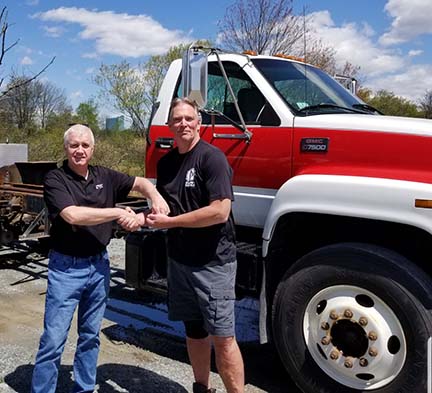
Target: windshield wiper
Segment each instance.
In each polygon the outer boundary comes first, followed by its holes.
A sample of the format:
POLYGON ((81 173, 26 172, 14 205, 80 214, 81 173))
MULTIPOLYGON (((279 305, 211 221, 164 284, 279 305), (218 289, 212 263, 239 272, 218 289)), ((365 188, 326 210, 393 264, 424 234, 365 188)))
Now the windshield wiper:
POLYGON ((370 105, 366 104, 353 104, 352 107, 355 108, 363 109, 369 112, 378 114, 383 115, 383 113, 377 109, 370 105))
POLYGON ((319 104, 307 106, 299 110, 300 113, 304 113, 310 111, 319 111, 322 109, 338 109, 353 113, 359 113, 363 114, 366 112, 357 109, 353 109, 348 107, 340 106, 335 104, 327 103, 323 103, 319 104))

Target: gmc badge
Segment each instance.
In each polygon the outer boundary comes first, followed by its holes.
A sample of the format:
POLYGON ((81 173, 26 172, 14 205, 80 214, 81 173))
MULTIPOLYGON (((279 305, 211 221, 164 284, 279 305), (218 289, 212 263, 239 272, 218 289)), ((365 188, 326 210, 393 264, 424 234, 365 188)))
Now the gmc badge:
POLYGON ((315 152, 320 153, 327 152, 328 150, 329 138, 302 138, 301 141, 301 152, 315 152))

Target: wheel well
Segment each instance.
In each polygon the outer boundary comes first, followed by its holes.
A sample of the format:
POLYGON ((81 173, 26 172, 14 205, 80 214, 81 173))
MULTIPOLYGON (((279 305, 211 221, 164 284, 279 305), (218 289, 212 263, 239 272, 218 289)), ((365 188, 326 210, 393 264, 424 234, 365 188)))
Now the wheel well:
POLYGON ((361 218, 309 213, 290 213, 280 218, 277 224, 269 246, 269 251, 266 263, 267 287, 267 298, 271 303, 277 286, 281 278, 292 264, 302 256, 313 250, 327 245, 344 242, 356 242, 372 244, 387 248, 401 254, 417 265, 430 276, 432 276, 432 268, 424 256, 431 255, 432 243, 432 236, 424 230, 408 225, 384 221, 361 218))

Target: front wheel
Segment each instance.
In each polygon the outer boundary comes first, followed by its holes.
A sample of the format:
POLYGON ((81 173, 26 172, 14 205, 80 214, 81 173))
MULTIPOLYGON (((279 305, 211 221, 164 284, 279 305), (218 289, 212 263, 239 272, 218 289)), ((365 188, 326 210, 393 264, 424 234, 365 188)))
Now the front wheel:
POLYGON ((288 272, 278 286, 273 306, 273 332, 276 345, 283 363, 300 388, 305 392, 316 393, 372 391, 382 393, 425 392, 427 381, 427 343, 432 331, 430 308, 432 300, 432 286, 429 278, 410 262, 398 254, 382 248, 361 244, 341 244, 323 248, 306 255, 288 272))

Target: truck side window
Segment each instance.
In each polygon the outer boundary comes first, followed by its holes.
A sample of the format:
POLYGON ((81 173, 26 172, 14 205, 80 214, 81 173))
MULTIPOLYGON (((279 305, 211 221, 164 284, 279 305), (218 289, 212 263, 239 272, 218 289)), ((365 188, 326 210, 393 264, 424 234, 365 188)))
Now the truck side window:
MULTIPOLYGON (((231 62, 224 62, 224 67, 240 109, 246 124, 269 125, 277 126, 280 125, 280 119, 262 94, 249 77, 237 63, 231 62)), ((222 113, 234 121, 239 122, 239 117, 235 107, 233 99, 226 84, 217 62, 208 62, 208 97, 206 109, 213 109, 222 113)), ((216 124, 230 124, 228 120, 221 116, 215 116, 215 120, 216 124)), ((211 124, 211 117, 205 113, 202 113, 202 124, 211 124)))

